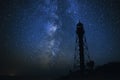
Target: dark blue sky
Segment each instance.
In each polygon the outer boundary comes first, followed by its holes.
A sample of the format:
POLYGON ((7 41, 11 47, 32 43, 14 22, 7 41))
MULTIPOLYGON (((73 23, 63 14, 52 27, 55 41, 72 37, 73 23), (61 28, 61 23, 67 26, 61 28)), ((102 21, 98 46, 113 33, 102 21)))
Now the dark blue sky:
POLYGON ((0 58, 0 63, 2 72, 0 74, 6 74, 13 71, 13 72, 20 68, 19 66, 22 65, 28 66, 29 65, 36 66, 42 69, 49 69, 53 68, 60 69, 65 69, 67 68, 69 70, 73 64, 73 59, 75 51, 75 38, 76 34, 75 31, 77 22, 80 20, 84 25, 85 30, 85 34, 87 41, 90 55, 93 60, 95 60, 97 66, 98 65, 105 64, 105 63, 113 61, 120 61, 119 56, 120 58, 120 48, 119 50, 120 45, 119 40, 120 42, 120 35, 119 37, 120 31, 120 9, 119 11, 120 4, 120 0, 1 0, 0 3, 0 58))

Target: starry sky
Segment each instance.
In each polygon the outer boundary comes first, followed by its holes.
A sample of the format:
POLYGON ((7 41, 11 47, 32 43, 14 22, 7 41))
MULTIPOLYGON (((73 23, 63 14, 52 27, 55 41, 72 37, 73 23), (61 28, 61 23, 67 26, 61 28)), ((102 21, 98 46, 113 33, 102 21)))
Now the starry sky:
POLYGON ((108 62, 115 61, 120 61, 119 56, 120 58, 120 45, 119 40, 120 42, 120 35, 119 37, 120 31, 120 9, 119 11, 120 4, 120 0, 0 0, 0 66, 0 75, 13 74, 18 74, 23 70, 27 68, 27 69, 31 67, 37 69, 48 72, 52 69, 55 74, 55 71, 67 71, 71 69, 73 65, 74 59, 76 35, 75 31, 76 29, 76 24, 77 24, 79 20, 84 24, 85 34, 87 44, 91 58, 94 60, 96 65, 99 65, 104 64, 108 62))

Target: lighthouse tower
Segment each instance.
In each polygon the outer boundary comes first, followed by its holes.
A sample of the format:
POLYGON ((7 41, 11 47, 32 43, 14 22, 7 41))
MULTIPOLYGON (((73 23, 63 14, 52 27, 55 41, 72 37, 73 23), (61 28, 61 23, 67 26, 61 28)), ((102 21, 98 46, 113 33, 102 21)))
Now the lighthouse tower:
POLYGON ((84 53, 84 41, 83 40, 85 31, 84 30, 83 25, 80 21, 77 25, 76 33, 78 38, 78 42, 79 50, 79 57, 80 71, 81 75, 84 75, 85 67, 84 53))

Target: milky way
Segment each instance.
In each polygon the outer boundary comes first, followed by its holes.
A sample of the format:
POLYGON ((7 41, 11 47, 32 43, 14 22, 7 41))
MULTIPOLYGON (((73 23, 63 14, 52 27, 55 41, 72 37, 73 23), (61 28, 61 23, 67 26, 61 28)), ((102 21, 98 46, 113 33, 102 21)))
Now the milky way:
POLYGON ((120 18, 119 13, 120 15, 119 7, 120 1, 118 0, 109 0, 111 1, 103 0, 18 0, 10 0, 12 1, 0 2, 4 4, 2 5, 1 3, 1 7, 0 9, 2 10, 0 18, 1 24, 0 31, 0 35, 2 39, 0 40, 1 46, 1 57, 2 55, 1 61, 5 61, 6 62, 1 62, 1 65, 5 65, 9 63, 13 64, 14 66, 8 68, 15 68, 16 70, 16 65, 24 64, 24 65, 28 64, 30 65, 31 64, 35 66, 39 66, 39 68, 46 69, 57 69, 62 68, 66 70, 70 70, 72 68, 74 60, 75 47, 76 35, 75 31, 76 29, 76 25, 79 20, 84 24, 85 32, 86 39, 88 44, 86 45, 88 46, 90 55, 93 60, 95 60, 97 66, 98 65, 103 64, 110 61, 114 61, 119 60, 119 51, 118 47, 120 47, 119 43, 120 39, 119 35, 120 33, 119 29, 120 23, 120 18), (8 60, 5 59, 7 58, 8 60))

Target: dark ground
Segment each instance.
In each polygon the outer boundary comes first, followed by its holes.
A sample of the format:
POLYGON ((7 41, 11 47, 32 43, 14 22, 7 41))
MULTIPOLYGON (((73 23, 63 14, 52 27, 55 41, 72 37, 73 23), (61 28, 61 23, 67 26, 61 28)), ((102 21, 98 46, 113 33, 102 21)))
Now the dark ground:
POLYGON ((70 72, 69 75, 63 76, 59 77, 61 78, 54 79, 49 76, 50 77, 46 76, 37 76, 39 75, 34 76, 36 75, 32 76, 33 75, 29 76, 31 75, 25 76, 0 76, 0 80, 120 80, 120 62, 111 62, 113 63, 108 63, 101 66, 95 68, 93 71, 86 74, 85 75, 82 79, 82 76, 80 76, 80 71, 70 72))
POLYGON ((120 80, 120 62, 111 62, 113 63, 108 63, 101 66, 95 68, 93 71, 86 74, 85 74, 83 78, 82 77, 81 75, 80 77, 80 71, 77 71, 73 72, 66 76, 60 78, 59 80, 120 80))

